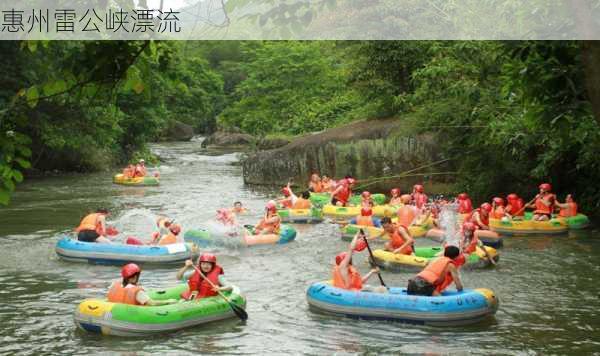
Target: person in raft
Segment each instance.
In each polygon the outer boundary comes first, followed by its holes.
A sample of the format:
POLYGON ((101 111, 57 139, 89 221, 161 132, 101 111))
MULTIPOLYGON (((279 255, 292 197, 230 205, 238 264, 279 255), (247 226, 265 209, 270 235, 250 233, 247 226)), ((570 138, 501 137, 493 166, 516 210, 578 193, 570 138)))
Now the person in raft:
POLYGON ((373 217, 373 212, 371 207, 362 207, 360 215, 355 217, 350 220, 350 224, 358 225, 363 226, 368 226, 381 227, 381 223, 379 219, 373 217))
POLYGON ((215 296, 220 292, 231 291, 233 287, 224 279, 224 271, 222 267, 217 264, 216 256, 210 253, 204 253, 197 259, 197 268, 201 271, 202 275, 194 268, 192 260, 186 260, 184 265, 177 273, 176 279, 181 280, 187 280, 188 285, 188 289, 181 294, 181 297, 186 300, 191 300, 205 298, 215 296), (194 272, 190 274, 185 272, 192 269, 194 272))
POLYGON ((322 187, 322 192, 331 193, 335 188, 335 183, 331 178, 326 175, 323 175, 321 179, 322 187))
POLYGON ((551 216, 554 209, 554 204, 557 197, 551 192, 552 188, 549 183, 544 183, 539 186, 540 193, 535 197, 535 202, 526 206, 526 207, 535 209, 534 211, 533 220, 538 221, 545 221, 551 219, 551 216))
POLYGON ((281 191, 284 197, 283 199, 280 199, 276 202, 278 203, 285 208, 288 209, 292 208, 298 198, 294 193, 291 188, 291 183, 288 182, 287 186, 283 187, 281 191))
POLYGON ((470 198, 467 193, 460 193, 457 197, 458 209, 458 213, 461 214, 468 214, 472 212, 473 210, 472 202, 470 198))
POLYGON ((396 206, 402 205, 402 202, 400 194, 401 194, 400 189, 398 188, 392 188, 390 192, 391 197, 389 203, 389 205, 396 206))
POLYGON ((150 244, 155 245, 167 245, 171 244, 180 243, 184 241, 179 235, 181 231, 181 226, 177 224, 170 224, 168 228, 168 233, 164 235, 160 235, 160 233, 153 234, 153 239, 150 244))
POLYGON ((428 200, 428 196, 424 193, 424 186, 420 184, 417 184, 413 186, 413 191, 411 195, 411 199, 415 206, 419 209, 420 209, 426 204, 428 200))
POLYGON ((135 166, 131 164, 130 164, 125 168, 123 170, 123 176, 127 178, 131 178, 135 177, 135 166))
POLYGON ((145 161, 144 159, 140 159, 138 163, 135 167, 134 177, 142 177, 146 176, 147 170, 146 172, 145 161))
POLYGON ((75 230, 78 234, 76 238, 80 241, 87 242, 110 243, 111 241, 106 235, 107 228, 106 225, 106 217, 110 215, 109 211, 107 209, 101 208, 94 213, 86 215, 81 221, 79 225, 75 230))
POLYGON ((485 253, 486 257, 492 265, 496 265, 496 263, 492 257, 489 254, 487 250, 483 244, 479 239, 475 233, 477 229, 477 225, 471 222, 466 221, 459 232, 460 236, 459 239, 459 243, 460 249, 464 254, 469 255, 476 252, 478 246, 485 253))
POLYGON ((562 217, 572 217, 577 215, 577 205, 572 196, 572 194, 568 194, 565 199, 565 203, 561 203, 556 200, 555 203, 556 208, 560 209, 559 212, 559 216, 562 217))
POLYGON ((490 214, 492 210, 492 205, 488 203, 483 203, 478 209, 474 210, 470 216, 465 219, 465 221, 469 221, 474 223, 479 229, 486 230, 490 230, 489 224, 489 220, 490 214))
POLYGON ((374 206, 374 202, 372 198, 371 193, 367 191, 363 191, 361 194, 361 199, 360 206, 363 208, 369 208, 374 206))
POLYGON ((494 197, 492 200, 492 210, 490 214, 490 217, 496 219, 502 219, 507 216, 506 210, 504 205, 504 199, 500 197, 494 197))
POLYGON ((401 200, 404 205, 400 206, 397 211, 398 223, 403 226, 408 227, 416 223, 420 215, 420 209, 415 206, 410 205, 411 200, 411 196, 407 194, 401 195, 401 200))
POLYGON ((459 292, 463 290, 463 286, 458 273, 458 267, 453 263, 461 254, 459 248, 453 245, 445 246, 444 256, 437 257, 433 260, 419 273, 413 278, 408 280, 407 294, 411 295, 434 296, 438 296, 451 284, 447 282, 450 276, 459 292))
POLYGON ((259 222, 254 228, 255 234, 279 234, 281 219, 278 215, 275 201, 272 200, 266 203, 265 209, 265 213, 263 217, 259 222))
POLYGON ((524 210, 523 208, 524 204, 523 199, 516 194, 512 193, 507 196, 507 204, 505 208, 505 213, 508 219, 521 219, 524 215, 524 210))
POLYGON ((232 213, 237 214, 244 214, 244 213, 248 212, 248 209, 244 207, 243 206, 241 201, 236 201, 233 206, 230 210, 232 213))
POLYGON ((309 183, 309 190, 310 192, 319 193, 324 192, 323 184, 318 174, 314 173, 311 176, 309 183))
POLYGON ((337 206, 347 206, 350 198, 352 194, 352 189, 355 183, 355 179, 350 176, 346 176, 346 177, 338 182, 335 189, 332 193, 332 197, 331 204, 337 206))
POLYGON ((350 243, 348 251, 339 253, 335 258, 335 264, 332 271, 333 286, 342 289, 358 291, 365 291, 383 293, 387 292, 387 290, 384 286, 375 287, 365 284, 372 275, 380 272, 378 267, 371 270, 363 278, 355 267, 352 264, 352 256, 357 244, 359 238, 364 238, 364 235, 358 232, 350 243))
POLYGON ((141 270, 137 264, 129 263, 123 267, 121 271, 122 281, 114 281, 108 291, 107 298, 108 302, 134 305, 153 306, 157 306, 176 303, 177 299, 159 300, 155 300, 151 299, 141 286, 138 285, 141 270))
POLYGON ((310 191, 306 190, 308 191, 303 191, 300 196, 299 198, 298 196, 294 204, 292 205, 292 209, 309 209, 313 206, 310 200, 310 191))
POLYGON ((385 250, 398 254, 410 255, 414 253, 413 244, 414 246, 414 240, 410 233, 407 226, 399 224, 393 224, 389 217, 384 217, 381 222, 383 229, 383 234, 387 234, 391 240, 385 244, 385 250))

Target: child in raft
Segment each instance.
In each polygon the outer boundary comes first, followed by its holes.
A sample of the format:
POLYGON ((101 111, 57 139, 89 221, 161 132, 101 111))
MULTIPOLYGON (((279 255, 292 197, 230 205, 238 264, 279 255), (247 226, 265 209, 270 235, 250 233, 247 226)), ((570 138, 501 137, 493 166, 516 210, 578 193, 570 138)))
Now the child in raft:
POLYGON ((265 209, 265 213, 263 217, 259 222, 254 228, 254 234, 279 234, 281 219, 278 215, 275 201, 272 200, 266 203, 265 209))
POLYGON ((217 264, 216 256, 210 253, 204 253, 199 256, 195 269, 192 260, 186 260, 184 265, 177 273, 176 278, 179 280, 187 280, 188 286, 187 290, 182 293, 181 297, 186 300, 193 300, 215 296, 220 292, 231 291, 232 287, 224 277, 224 271, 222 267, 217 264), (193 273, 185 273, 189 270, 193 270, 193 273))
POLYGON ((363 208, 370 208, 374 206, 374 202, 372 198, 371 193, 368 191, 363 191, 361 194, 361 198, 360 207, 363 208))
POLYGON ((371 269, 363 278, 352 264, 352 256, 357 246, 359 238, 364 238, 364 235, 359 231, 354 237, 350 244, 347 252, 338 253, 335 258, 335 264, 332 270, 333 287, 349 290, 364 291, 382 293, 387 293, 387 289, 383 286, 375 287, 365 284, 372 275, 376 273, 380 273, 379 268, 371 269))
POLYGON ((350 198, 352 195, 352 189, 357 181, 350 176, 346 176, 345 178, 337 182, 336 187, 333 191, 332 194, 331 204, 335 206, 347 206, 350 198))
POLYGON ((413 278, 408 280, 407 294, 411 295, 434 296, 440 295, 453 281, 456 287, 459 292, 463 290, 463 286, 458 273, 458 267, 453 263, 458 259, 461 254, 459 248, 455 246, 450 245, 445 247, 444 252, 444 256, 438 257, 433 260, 419 273, 413 278))
POLYGON ((138 285, 141 270, 137 264, 129 263, 123 267, 121 271, 122 281, 114 281, 111 285, 108 291, 107 298, 108 302, 134 305, 153 306, 157 306, 176 303, 177 299, 159 300, 155 300, 151 299, 141 286, 138 285))
POLYGON ((502 219, 506 217, 507 217, 506 209, 505 208, 504 203, 504 199, 500 197, 494 197, 492 200, 492 210, 490 214, 490 217, 496 219, 502 219))

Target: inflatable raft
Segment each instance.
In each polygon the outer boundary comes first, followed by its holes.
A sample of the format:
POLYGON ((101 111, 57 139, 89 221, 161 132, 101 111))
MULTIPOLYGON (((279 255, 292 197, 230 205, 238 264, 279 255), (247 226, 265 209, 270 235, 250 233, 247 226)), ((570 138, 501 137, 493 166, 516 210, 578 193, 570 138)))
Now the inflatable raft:
POLYGON ((282 222, 287 223, 319 223, 323 221, 323 215, 321 210, 316 208, 310 209, 281 209, 277 211, 277 212, 280 217, 282 222))
POLYGON ((496 219, 490 218, 490 229, 502 235, 552 235, 567 234, 569 227, 564 219, 552 219, 545 221, 534 221, 525 217, 525 220, 496 219))
POLYGON ((122 174, 118 174, 113 177, 113 183, 122 185, 143 186, 158 186, 160 182, 159 178, 150 176, 130 178, 126 177, 122 174))
MULTIPOLYGON (((310 199, 313 204, 319 206, 324 206, 331 203, 331 195, 328 193, 311 193, 310 199)), ((372 194, 371 196, 376 206, 385 204, 386 200, 386 196, 383 194, 376 193, 378 194, 372 194)), ((353 195, 349 200, 349 204, 353 206, 360 205, 361 201, 361 195, 353 195)))
MULTIPOLYGON (((419 270, 426 266, 428 262, 444 251, 441 247, 416 247, 414 255, 409 255, 395 254, 391 252, 379 249, 373 251, 374 262, 378 266, 384 269, 392 271, 419 270)), ((485 253, 482 249, 478 247, 475 253, 466 256, 466 264, 462 267, 471 268, 482 268, 491 265, 490 261, 485 257, 485 253)), ((499 259, 497 251, 493 248, 484 246, 488 253, 497 263, 499 259)))
MULTIPOLYGON (((334 218, 341 219, 348 219, 353 218, 361 214, 361 207, 357 206, 343 207, 336 206, 328 204, 322 207, 323 215, 334 218)), ((386 205, 378 205, 373 207, 372 211, 374 216, 379 217, 392 217, 396 215, 398 207, 394 206, 386 205)))
MULTIPOLYGON (((375 236, 382 235, 384 231, 383 228, 381 228, 370 226, 364 226, 349 224, 341 228, 342 240, 347 241, 351 241, 355 235, 361 228, 370 236, 375 236)), ((413 238, 422 237, 426 235, 427 230, 426 226, 417 225, 409 226, 409 231, 413 238)), ((389 240, 389 235, 385 234, 381 237, 384 239, 389 240)))
MULTIPOLYGON (((570 217, 562 217, 558 215, 552 215, 557 220, 563 222, 567 225, 569 229, 584 229, 588 227, 590 223, 589 219, 585 214, 578 213, 577 215, 570 217)), ((525 220, 531 220, 533 216, 533 212, 526 212, 524 215, 525 220)))
MULTIPOLYGON (((87 299, 80 303, 74 314, 74 321, 79 328, 88 332, 107 335, 124 336, 143 336, 161 333, 171 332, 212 322, 236 317, 228 303, 221 296, 216 296, 198 300, 181 302, 174 304, 159 306, 142 306, 114 303, 101 299, 87 299)), ((182 284, 175 287, 163 290, 149 291, 149 296, 154 300, 180 299, 180 294, 187 289, 187 284, 182 284)), ((236 306, 245 307, 246 301, 236 286, 232 291, 225 293, 236 306)))
MULTIPOLYGON (((503 239, 501 235, 494 231, 488 230, 476 230, 475 234, 484 245, 496 248, 503 246, 503 239)), ((441 229, 434 228, 429 230, 428 230, 425 236, 426 237, 438 242, 442 242, 445 237, 445 232, 441 229)))
POLYGON ((184 240, 200 247, 219 246, 227 246, 231 245, 240 246, 246 246, 272 244, 284 244, 293 241, 297 234, 295 229, 288 225, 281 225, 279 234, 254 235, 252 229, 248 226, 248 230, 240 235, 228 237, 216 237, 211 235, 208 231, 199 229, 186 231, 184 235, 184 240))
POLYGON ((194 256, 194 250, 191 245, 181 243, 159 246, 116 244, 118 243, 109 244, 79 241, 64 235, 57 243, 55 247, 56 254, 62 259, 74 262, 84 262, 95 264, 122 265, 129 262, 144 264, 162 264, 181 263, 194 256))
POLYGON ((311 285, 307 292, 307 300, 311 309, 327 313, 357 318, 378 319, 433 326, 455 326, 473 324, 493 316, 498 308, 499 300, 490 289, 479 289, 458 291, 446 291, 440 296, 432 297, 407 295, 405 288, 390 288, 388 293, 379 293, 352 291, 336 288, 325 282, 319 282, 311 285))

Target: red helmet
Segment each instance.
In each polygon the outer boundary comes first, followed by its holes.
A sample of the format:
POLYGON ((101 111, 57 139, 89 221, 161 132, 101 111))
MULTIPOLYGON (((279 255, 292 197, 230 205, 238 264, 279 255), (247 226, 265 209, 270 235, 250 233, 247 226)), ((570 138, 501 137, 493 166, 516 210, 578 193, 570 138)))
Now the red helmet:
POLYGON ((216 263, 216 257, 214 254, 208 253, 203 253, 199 258, 199 262, 203 262, 216 263))
POLYGON ((542 183, 544 184, 540 184, 539 189, 542 189, 547 192, 550 192, 552 189, 551 185, 548 183, 542 183))
POLYGON ((391 194, 392 196, 396 196, 400 195, 401 191, 400 193, 400 189, 396 188, 392 188, 394 189, 391 189, 391 194))
POLYGON ((462 227, 463 231, 469 231, 474 232, 477 228, 477 226, 473 223, 468 221, 464 223, 463 223, 462 227))
POLYGON ((336 265, 340 265, 341 263, 347 255, 347 252, 342 252, 337 255, 336 255, 335 259, 336 265))
POLYGON ((371 208, 367 208, 363 207, 361 210, 361 216, 371 216, 372 214, 372 210, 371 208))
POLYGON ((357 181, 353 178, 347 178, 346 180, 349 185, 355 184, 356 182, 357 181))
POLYGON ((492 208, 491 204, 487 203, 484 203, 479 207, 483 210, 489 213, 490 212, 492 211, 492 208))
POLYGON ((469 198, 467 193, 460 193, 457 197, 459 198, 457 199, 464 200, 465 200, 469 198))
POLYGON ((288 188, 287 187, 283 187, 281 191, 282 193, 285 197, 289 197, 291 194, 288 188))
POLYGON ((267 210, 275 212, 277 210, 276 207, 276 202, 272 200, 271 200, 267 202, 265 207, 267 210))
POLYGON ((174 225, 170 225, 169 229, 174 235, 178 235, 181 231, 181 226, 177 224, 172 224, 174 225))
POLYGON ((371 197, 371 193, 367 191, 365 191, 361 193, 362 198, 367 199, 371 197))
POLYGON ((417 184, 413 186, 413 189, 418 192, 421 193, 425 192, 424 191, 424 189, 423 185, 419 184, 417 184))
POLYGON ((504 204, 504 199, 500 197, 494 197, 493 200, 493 202, 497 205, 503 206, 504 204))
POLYGON ((507 201, 513 201, 518 199, 518 195, 514 193, 512 193, 507 196, 507 201))
POLYGON ((133 263, 130 263, 122 267, 121 274, 123 278, 129 278, 135 275, 136 274, 141 273, 141 269, 138 265, 133 263))

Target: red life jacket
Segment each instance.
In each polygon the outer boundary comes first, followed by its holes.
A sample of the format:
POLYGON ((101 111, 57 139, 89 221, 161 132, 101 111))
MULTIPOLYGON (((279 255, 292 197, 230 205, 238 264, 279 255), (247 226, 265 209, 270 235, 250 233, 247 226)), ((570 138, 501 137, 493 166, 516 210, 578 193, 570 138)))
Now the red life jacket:
MULTIPOLYGON (((396 227, 393 233, 390 237, 391 245, 393 249, 396 249, 400 247, 406 242, 403 236, 399 233, 398 229, 404 229, 405 232, 410 235, 410 234, 409 230, 404 226, 400 225, 396 227)), ((414 246, 410 245, 404 248, 404 249, 399 252, 402 254, 409 255, 413 253, 413 247, 414 246)))
POLYGON ((346 205, 350 197, 351 193, 351 191, 348 183, 345 179, 339 182, 339 184, 341 184, 343 188, 333 197, 344 204, 342 205, 346 205))
POLYGON ((414 193, 414 195, 413 197, 416 207, 420 209, 427 203, 428 199, 427 195, 423 193, 414 193))
POLYGON ((473 209, 471 200, 467 198, 468 199, 463 199, 459 200, 458 212, 461 214, 464 214, 471 213, 473 209))
POLYGON ((479 208, 475 210, 467 217, 468 218, 464 221, 469 221, 475 224, 479 227, 481 228, 484 227, 480 225, 474 218, 474 214, 477 212, 482 223, 488 226, 489 226, 489 213, 487 217, 484 217, 481 212, 481 208, 479 208))
MULTIPOLYGON (((212 287, 205 279, 201 277, 197 270, 189 279, 188 282, 188 289, 180 295, 181 297, 187 300, 190 296, 193 291, 198 291, 196 298, 197 299, 208 297, 216 296, 218 293, 214 291, 212 287)), ((204 276, 215 286, 220 286, 218 279, 219 275, 224 274, 223 270, 220 266, 215 264, 212 270, 204 276)))
POLYGON ((576 216, 577 214, 577 204, 574 202, 570 203, 565 203, 569 206, 566 208, 561 208, 559 214, 559 216, 564 217, 569 217, 576 216))
POLYGON ((553 211, 554 201, 554 195, 550 193, 548 193, 543 196, 537 199, 536 198, 535 204, 536 210, 533 212, 536 214, 544 214, 551 215, 553 211), (551 203, 548 207, 541 201, 545 200, 550 202, 551 203))
POLYGON ((519 198, 515 200, 510 201, 506 208, 506 212, 512 216, 523 216, 524 214, 524 209, 522 209, 524 205, 523 199, 519 198))

